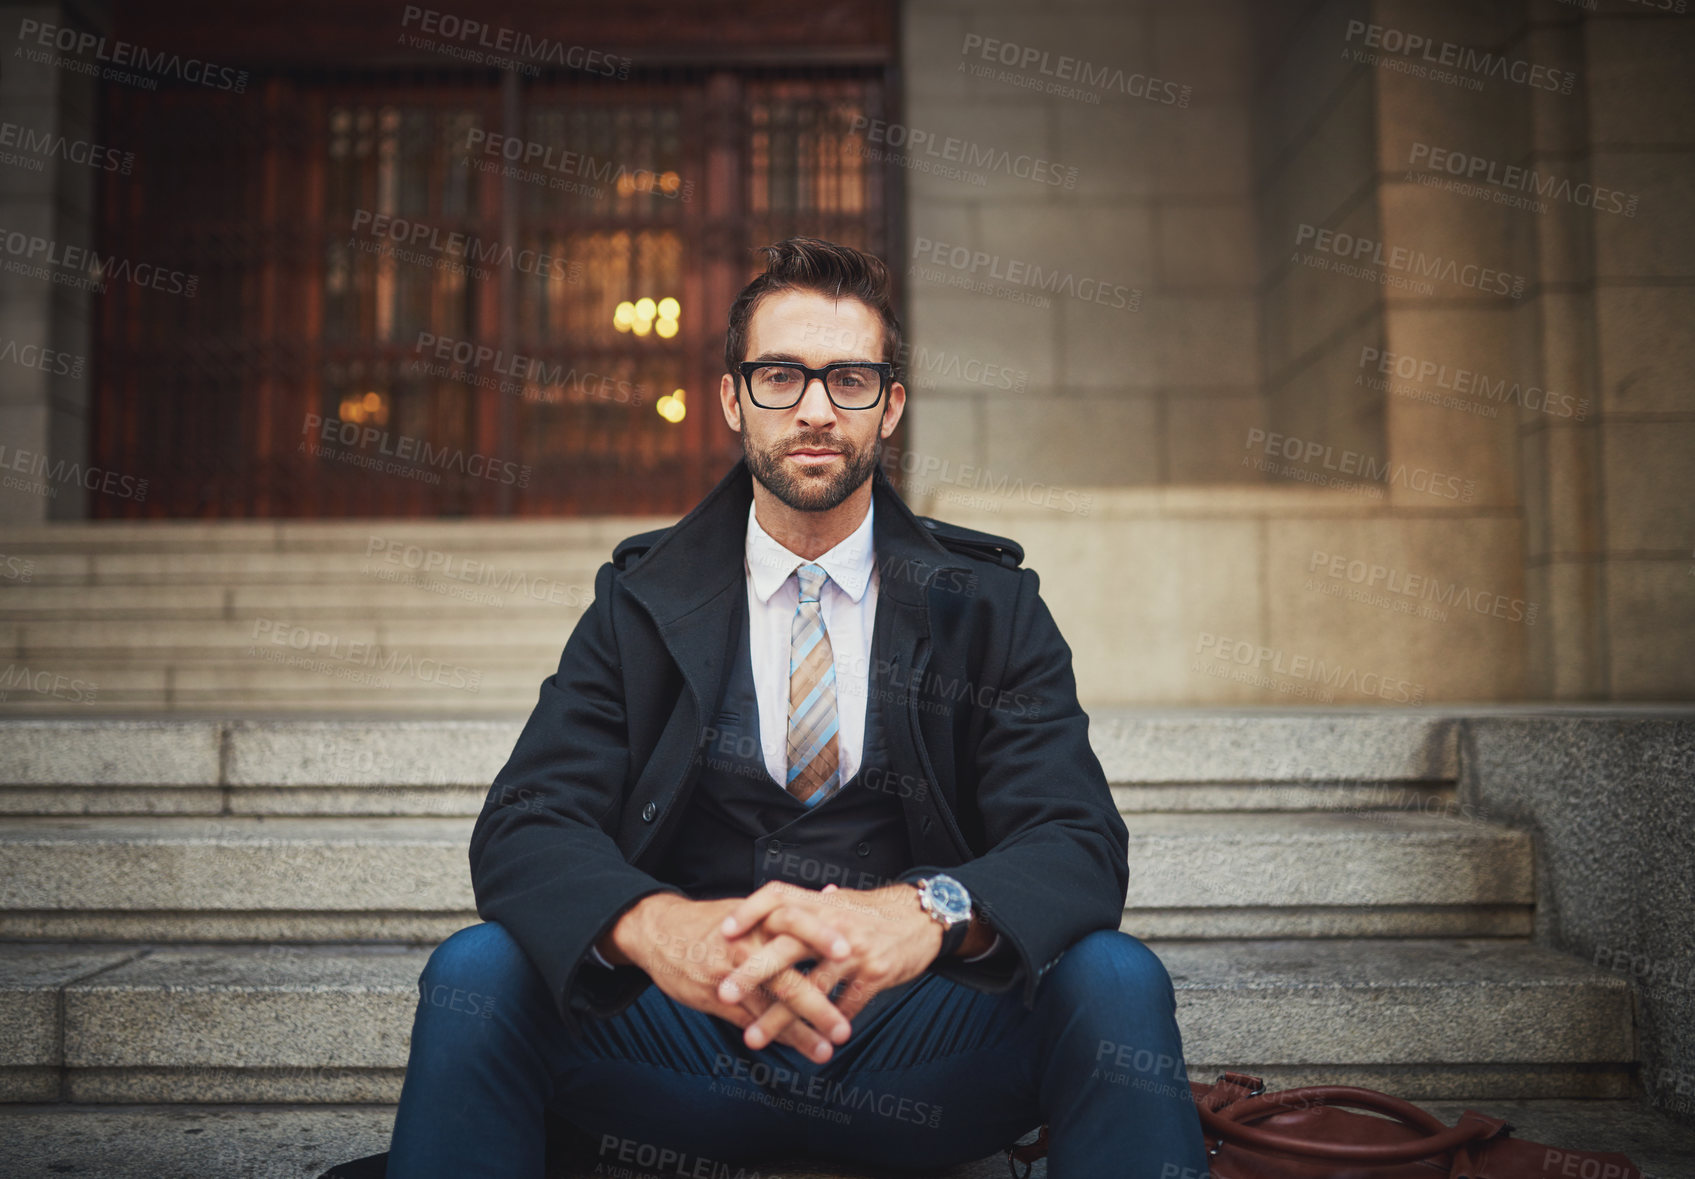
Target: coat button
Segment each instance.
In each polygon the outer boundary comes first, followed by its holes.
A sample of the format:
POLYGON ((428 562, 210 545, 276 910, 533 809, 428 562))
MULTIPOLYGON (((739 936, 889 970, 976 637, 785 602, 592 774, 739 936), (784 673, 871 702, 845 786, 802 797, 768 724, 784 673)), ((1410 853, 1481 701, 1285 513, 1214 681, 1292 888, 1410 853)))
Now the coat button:
POLYGON ((650 801, 643 809, 642 814, 643 821, 651 822, 657 814, 658 810, 656 803, 650 801))
POLYGON ((767 852, 768 855, 775 855, 780 853, 783 846, 779 840, 772 839, 768 845, 767 852))
POLYGON ((856 845, 856 852, 859 856, 864 857, 870 855, 870 847, 867 842, 861 841, 856 845))

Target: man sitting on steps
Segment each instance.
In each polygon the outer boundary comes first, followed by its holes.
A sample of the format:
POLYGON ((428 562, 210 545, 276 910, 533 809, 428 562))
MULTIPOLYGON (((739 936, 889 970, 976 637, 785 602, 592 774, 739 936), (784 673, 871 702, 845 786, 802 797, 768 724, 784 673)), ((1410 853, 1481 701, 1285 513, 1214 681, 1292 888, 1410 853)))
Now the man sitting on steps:
POLYGON ((913 516, 880 469, 880 445, 902 418, 901 335, 883 263, 849 247, 798 237, 766 248, 767 266, 731 307, 720 403, 744 457, 680 523, 619 543, 476 822, 469 857, 480 922, 435 949, 425 969, 387 1171, 395 1179, 540 1179, 549 1109, 593 1136, 608 1167, 666 1166, 665 1174, 734 1174, 723 1165, 792 1155, 876 1167, 940 1167, 985 1157, 1048 1122, 1050 1179, 1201 1179, 1208 1158, 1185 1075, 1172 983, 1158 957, 1119 927, 1127 885, 1127 834, 1089 740, 1066 645, 1013 541, 913 516))

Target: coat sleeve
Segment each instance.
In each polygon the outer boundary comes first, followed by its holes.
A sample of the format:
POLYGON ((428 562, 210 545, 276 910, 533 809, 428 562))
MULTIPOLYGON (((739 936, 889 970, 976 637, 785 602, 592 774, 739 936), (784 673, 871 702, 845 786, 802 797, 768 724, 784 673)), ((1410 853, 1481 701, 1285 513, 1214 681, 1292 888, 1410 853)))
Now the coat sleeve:
POLYGON ((979 912, 1005 939, 1000 951, 977 965, 944 960, 931 968, 945 977, 980 990, 1004 991, 1022 979, 1024 1006, 1033 1007, 1039 980, 1069 946, 1096 929, 1119 929, 1128 885, 1128 833, 1088 736, 1088 718, 1077 700, 1071 652, 1040 595, 1036 571, 1023 569, 1004 669, 993 682, 997 701, 987 709, 982 739, 969 756, 977 774, 977 800, 984 824, 986 852, 967 863, 949 868, 916 867, 901 878, 943 870, 967 887, 979 912))
POLYGON ((591 946, 637 900, 656 891, 684 892, 627 863, 613 837, 626 793, 630 757, 620 663, 612 621, 613 565, 606 562, 597 573, 594 599, 565 645, 556 672, 541 684, 539 699, 506 764, 496 777, 474 828, 469 847, 470 871, 478 914, 507 928, 542 976, 568 1030, 580 1035, 582 1017, 618 1014, 652 981, 637 966, 599 967, 588 957, 591 946))

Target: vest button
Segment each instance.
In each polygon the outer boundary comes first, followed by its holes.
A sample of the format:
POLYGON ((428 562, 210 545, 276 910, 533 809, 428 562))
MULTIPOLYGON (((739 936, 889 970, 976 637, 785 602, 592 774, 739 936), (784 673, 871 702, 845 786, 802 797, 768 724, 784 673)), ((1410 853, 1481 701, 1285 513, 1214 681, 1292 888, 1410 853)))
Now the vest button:
POLYGON ((643 809, 642 814, 643 821, 651 822, 657 813, 658 809, 656 803, 650 801, 643 809))
POLYGON ((861 841, 856 845, 856 851, 859 856, 864 857, 870 855, 870 847, 867 842, 861 841))

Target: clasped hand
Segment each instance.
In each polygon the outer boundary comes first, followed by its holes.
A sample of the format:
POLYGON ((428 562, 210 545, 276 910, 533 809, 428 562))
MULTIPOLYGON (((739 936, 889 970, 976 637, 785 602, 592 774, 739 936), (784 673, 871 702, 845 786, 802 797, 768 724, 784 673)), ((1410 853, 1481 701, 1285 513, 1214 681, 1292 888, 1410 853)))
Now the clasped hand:
POLYGON ((851 1019, 879 992, 917 977, 938 957, 943 938, 943 928, 920 908, 913 885, 899 883, 872 890, 841 889, 829 884, 822 892, 773 880, 746 897, 696 902, 667 893, 651 912, 648 936, 634 938, 626 951, 671 998, 742 1027, 746 1046, 757 1051, 773 1041, 786 1042, 819 1064, 852 1035, 851 1019), (809 974, 795 968, 805 959, 817 960, 809 974), (842 981, 847 984, 833 1003, 827 996, 842 981))

